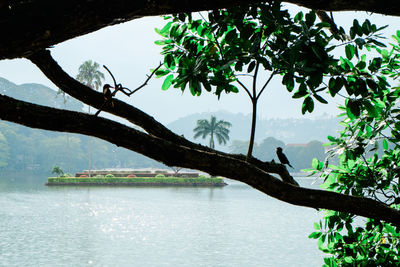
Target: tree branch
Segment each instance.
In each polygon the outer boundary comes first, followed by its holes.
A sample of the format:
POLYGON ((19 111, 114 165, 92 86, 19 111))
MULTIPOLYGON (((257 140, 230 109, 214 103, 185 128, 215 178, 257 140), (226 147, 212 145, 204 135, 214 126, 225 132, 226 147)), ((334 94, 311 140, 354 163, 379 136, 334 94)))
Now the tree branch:
POLYGON ((130 93, 127 95, 130 96, 145 86, 146 86, 149 81, 152 77, 163 64, 164 63, 160 63, 158 67, 154 69, 150 75, 148 75, 148 76, 144 83, 135 89, 130 93))
MULTIPOLYGON (((104 101, 103 95, 80 83, 63 71, 61 67, 57 63, 51 56, 49 51, 45 50, 36 52, 28 58, 57 86, 64 92, 88 105, 97 108, 102 108, 104 101)), ((113 99, 114 107, 108 106, 103 107, 104 111, 125 119, 134 124, 140 127, 150 134, 177 144, 188 147, 192 149, 214 153, 220 153, 230 157, 246 161, 245 155, 234 155, 221 153, 201 145, 193 143, 182 137, 177 135, 161 124, 152 117, 140 110, 117 99, 113 99)), ((289 173, 284 165, 275 163, 263 162, 255 158, 251 158, 251 162, 259 168, 267 172, 279 174, 283 181, 296 185, 299 185, 289 173)))
POLYGON ((265 89, 268 85, 269 83, 272 79, 276 73, 277 72, 273 71, 270 76, 266 82, 263 86, 262 88, 256 97, 256 99, 257 101, 265 89))
MULTIPOLYGON (((256 0, 207 0, 199 1, 177 0, 138 0, 134 1, 118 0, 109 1, 101 0, 96 1, 88 0, 33 0, 29 1, 21 0, 1 0, 0 5, 0 37, 0 59, 9 59, 28 56, 36 51, 41 50, 81 35, 93 32, 105 27, 121 23, 142 17, 184 12, 190 12, 222 8, 261 2, 256 0)), ((400 16, 400 6, 397 0, 374 0, 366 1, 362 0, 346 1, 328 0, 324 1, 318 0, 286 0, 285 2, 317 10, 334 11, 365 11, 400 16)))
POLYGON ((253 99, 252 95, 247 87, 238 79, 235 81, 237 81, 239 85, 243 88, 251 100, 253 99))
MULTIPOLYGON (((28 59, 32 61, 59 89, 71 96, 81 101, 86 104, 98 109, 102 108, 104 101, 103 94, 95 91, 79 82, 65 73, 57 63, 51 56, 49 50, 43 50, 32 54, 28 59)), ((103 107, 103 110, 119 117, 123 118, 140 127, 152 135, 159 136, 171 141, 178 142, 183 142, 185 139, 173 133, 153 118, 140 110, 124 102, 117 99, 113 99, 114 107, 108 106, 103 107)))
POLYGON ((169 166, 177 166, 195 169, 215 175, 231 178, 245 183, 273 197, 291 204, 315 208, 321 208, 347 212, 392 223, 400 226, 400 211, 393 209, 386 205, 371 199, 357 197, 326 191, 303 188, 283 182, 251 164, 251 163, 216 153, 191 149, 139 131, 114 121, 88 114, 51 108, 20 101, 0 94, 0 119, 6 120, 31 127, 55 131, 78 133, 97 137, 123 147, 137 152, 161 162, 169 166))

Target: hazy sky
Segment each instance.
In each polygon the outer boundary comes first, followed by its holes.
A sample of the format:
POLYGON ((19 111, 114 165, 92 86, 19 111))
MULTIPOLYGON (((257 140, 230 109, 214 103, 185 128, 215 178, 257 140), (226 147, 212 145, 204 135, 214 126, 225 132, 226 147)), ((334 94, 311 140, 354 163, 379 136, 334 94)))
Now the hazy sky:
MULTIPOLYGON (((105 65, 112 71, 118 82, 131 89, 135 88, 143 83, 150 69, 158 65, 162 58, 159 52, 161 48, 153 43, 160 37, 154 32, 154 28, 162 28, 165 23, 161 17, 151 17, 136 20, 116 26, 108 27, 94 33, 70 40, 57 45, 51 49, 52 55, 66 72, 75 78, 80 64, 86 60, 91 59, 97 62, 101 65, 105 65)), ((222 95, 219 101, 215 95, 206 92, 199 97, 193 97, 189 91, 182 93, 179 89, 171 88, 165 92, 161 90, 162 79, 152 79, 147 87, 142 89, 126 101, 141 109, 162 122, 167 123, 191 113, 224 110, 233 112, 250 113, 251 109, 249 98, 243 92, 236 94, 222 95)), ((275 77, 268 88, 260 99, 258 112, 260 117, 273 118, 301 117, 301 101, 292 98, 281 83, 280 77, 275 77)), ((40 83, 55 89, 57 88, 31 63, 24 59, 0 61, 0 76, 5 78, 17 84, 28 83, 40 83)), ((400 19, 386 16, 376 15, 371 21, 379 26, 391 23, 392 27, 385 32, 394 33, 400 19)), ((339 99, 335 99, 327 105, 317 104, 314 112, 311 116, 319 116, 325 112, 331 114, 336 114, 339 99)), ((348 24, 355 18, 364 18, 368 15, 364 12, 346 12, 335 15, 336 22, 348 24)), ((112 83, 111 77, 104 71, 107 83, 112 83)))

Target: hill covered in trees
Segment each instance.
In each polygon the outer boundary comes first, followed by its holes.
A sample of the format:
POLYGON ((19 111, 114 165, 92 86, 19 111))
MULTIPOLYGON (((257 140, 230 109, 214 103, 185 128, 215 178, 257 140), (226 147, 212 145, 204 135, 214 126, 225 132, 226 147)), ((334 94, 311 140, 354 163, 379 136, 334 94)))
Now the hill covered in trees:
POLYGON ((29 101, 33 103, 51 107, 71 110, 78 111, 83 111, 83 104, 68 96, 64 96, 61 94, 59 94, 54 90, 46 86, 39 84, 31 83, 27 84, 17 85, 5 79, 0 77, 0 93, 18 99, 18 100, 29 101))
MULTIPOLYGON (((54 165, 60 166, 64 171, 73 173, 88 168, 89 156, 91 159, 91 169, 97 168, 126 167, 134 168, 147 167, 160 167, 162 164, 134 152, 117 146, 96 138, 75 134, 54 132, 30 128, 16 124, 3 121, 0 121, 0 170, 3 172, 9 172, 49 174, 54 165)), ((41 84, 29 84, 17 85, 5 79, 0 78, 0 93, 4 93, 18 99, 52 107, 67 109, 78 111, 82 111, 84 107, 81 103, 71 98, 60 95, 54 90, 41 84)))

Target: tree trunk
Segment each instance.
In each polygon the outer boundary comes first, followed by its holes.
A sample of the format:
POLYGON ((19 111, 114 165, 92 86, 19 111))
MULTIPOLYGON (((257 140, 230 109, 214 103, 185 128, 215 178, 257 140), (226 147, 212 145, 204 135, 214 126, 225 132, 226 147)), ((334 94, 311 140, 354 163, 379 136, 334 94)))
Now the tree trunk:
POLYGON ((257 109, 257 101, 254 97, 252 100, 252 120, 250 136, 249 145, 247 156, 248 159, 252 157, 252 155, 254 144, 255 135, 256 127, 257 109))

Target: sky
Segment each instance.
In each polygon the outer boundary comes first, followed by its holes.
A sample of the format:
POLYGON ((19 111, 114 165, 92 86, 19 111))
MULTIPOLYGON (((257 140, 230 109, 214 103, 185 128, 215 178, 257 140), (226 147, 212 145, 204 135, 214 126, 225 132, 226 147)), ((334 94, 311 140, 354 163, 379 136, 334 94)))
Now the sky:
MULTIPOLYGON (((77 75, 79 66, 85 61, 90 59, 108 67, 112 72, 119 83, 128 88, 135 89, 144 82, 151 69, 157 66, 161 60, 160 47, 154 44, 155 40, 161 39, 153 28, 162 28, 165 22, 161 17, 148 17, 105 28, 93 33, 66 41, 51 48, 51 53, 60 66, 73 77, 77 75)), ((219 101, 214 94, 205 92, 199 97, 193 97, 188 90, 182 93, 180 89, 171 88, 166 91, 161 90, 162 79, 153 79, 146 86, 129 98, 121 96, 118 97, 142 110, 161 122, 165 124, 192 113, 211 112, 222 110, 238 113, 249 114, 251 110, 250 100, 243 91, 237 94, 223 94, 219 101)), ((301 113, 301 100, 293 99, 282 84, 280 77, 274 77, 271 84, 261 97, 259 103, 258 112, 259 118, 298 118, 303 117, 301 113)), ((0 76, 16 84, 31 83, 41 83, 56 90, 56 86, 49 81, 30 61, 22 59, 0 61, 0 76)), ((317 102, 314 113, 304 116, 308 118, 338 114, 337 107, 342 100, 327 98, 330 104, 325 105, 317 102)), ((400 22, 400 18, 377 15, 369 19, 378 26, 388 24, 392 25, 386 31, 389 36, 394 33, 400 22)), ((342 12, 334 15, 336 23, 350 25, 355 17, 363 19, 369 16, 366 12, 342 12)), ((103 68, 107 83, 112 83, 112 79, 103 68)), ((299 8, 290 6, 291 10, 299 11, 299 8)))

